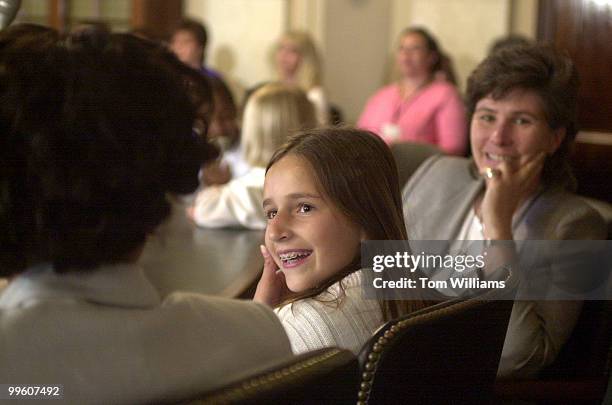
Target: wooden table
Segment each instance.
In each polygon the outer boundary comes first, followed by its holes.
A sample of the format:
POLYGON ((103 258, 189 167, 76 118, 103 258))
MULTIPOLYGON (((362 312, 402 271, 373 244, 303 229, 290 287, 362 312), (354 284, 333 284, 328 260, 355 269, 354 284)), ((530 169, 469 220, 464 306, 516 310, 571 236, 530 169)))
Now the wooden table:
POLYGON ((147 242, 141 261, 147 275, 163 296, 174 291, 185 291, 229 297, 238 297, 257 281, 261 274, 263 262, 258 246, 263 243, 263 231, 255 231, 240 229, 206 229, 195 226, 185 213, 186 204, 177 202, 173 207, 173 214, 147 242))

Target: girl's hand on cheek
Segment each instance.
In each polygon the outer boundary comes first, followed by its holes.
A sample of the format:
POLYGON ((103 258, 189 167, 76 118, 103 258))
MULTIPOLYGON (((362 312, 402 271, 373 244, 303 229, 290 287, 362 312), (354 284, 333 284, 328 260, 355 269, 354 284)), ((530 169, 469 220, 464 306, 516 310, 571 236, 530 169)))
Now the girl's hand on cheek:
POLYGON ((255 292, 253 300, 274 307, 281 303, 287 295, 292 292, 287 287, 284 275, 279 269, 265 246, 260 245, 260 249, 264 260, 264 266, 262 275, 255 292))
POLYGON ((484 225, 485 238, 496 240, 507 240, 512 239, 512 218, 519 205, 532 193, 536 190, 546 156, 545 152, 540 152, 519 168, 512 167, 508 162, 502 162, 497 169, 499 174, 486 180, 487 186, 481 207, 482 220, 484 225))

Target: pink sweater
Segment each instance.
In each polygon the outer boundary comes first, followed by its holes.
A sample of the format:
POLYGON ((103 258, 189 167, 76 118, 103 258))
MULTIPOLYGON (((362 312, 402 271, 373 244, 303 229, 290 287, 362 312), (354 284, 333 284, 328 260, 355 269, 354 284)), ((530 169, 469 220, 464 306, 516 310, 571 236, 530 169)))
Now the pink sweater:
POLYGON ((436 145, 449 154, 461 155, 465 153, 467 144, 467 132, 465 110, 462 100, 455 87, 445 82, 435 81, 424 88, 407 100, 402 101, 398 84, 389 85, 383 88, 370 98, 357 124, 361 128, 375 132, 389 143, 401 141, 407 141, 428 143, 436 145), (390 124, 398 127, 398 136, 394 138, 385 133, 384 128, 390 124))

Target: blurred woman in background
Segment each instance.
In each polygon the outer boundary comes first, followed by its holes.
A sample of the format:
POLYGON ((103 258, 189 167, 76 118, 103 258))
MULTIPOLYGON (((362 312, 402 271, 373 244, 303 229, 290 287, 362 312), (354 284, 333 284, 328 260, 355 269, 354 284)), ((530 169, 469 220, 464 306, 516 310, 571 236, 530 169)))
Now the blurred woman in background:
POLYGON ((313 40, 308 33, 300 31, 289 31, 282 36, 277 45, 275 56, 275 64, 278 80, 286 84, 295 85, 299 86, 306 93, 308 98, 314 105, 318 122, 322 125, 329 123, 329 107, 326 95, 322 85, 322 74, 320 57, 313 40))
POLYGON ((456 88, 448 80, 435 80, 435 73, 440 69, 441 63, 440 51, 437 42, 429 32, 421 28, 407 28, 401 33, 396 56, 396 62, 400 77, 397 82, 383 88, 369 99, 358 121, 358 126, 376 133, 388 143, 409 141, 435 144, 448 154, 462 155, 466 152, 467 142, 466 134, 465 111, 461 98, 456 88))
POLYGON ((225 184, 234 178, 241 177, 251 169, 242 156, 242 152, 240 130, 238 126, 237 108, 230 90, 222 80, 214 76, 209 76, 208 79, 211 84, 214 102, 214 108, 206 137, 220 148, 221 154, 220 158, 206 165, 201 172, 201 179, 204 186, 225 184))

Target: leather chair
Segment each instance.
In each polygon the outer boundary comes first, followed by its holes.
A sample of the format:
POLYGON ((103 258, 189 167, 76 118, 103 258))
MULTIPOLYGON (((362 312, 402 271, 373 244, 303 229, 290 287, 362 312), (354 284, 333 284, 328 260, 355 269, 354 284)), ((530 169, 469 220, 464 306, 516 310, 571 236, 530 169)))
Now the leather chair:
POLYGON ((585 301, 582 312, 572 334, 553 363, 541 371, 540 375, 537 379, 527 380, 500 380, 495 383, 495 396, 498 401, 513 401, 520 400, 533 401, 540 404, 600 404, 605 394, 608 382, 612 360, 612 301, 585 301))
POLYGON ((389 322, 379 329, 364 347, 359 356, 362 369, 362 380, 358 396, 359 403, 378 404, 408 403, 413 404, 474 404, 489 403, 511 312, 516 285, 506 290, 492 290, 475 298, 446 301, 389 322))
POLYGON ((356 404, 359 375, 358 363, 356 358, 350 351, 337 348, 326 348, 302 354, 282 365, 257 374, 222 388, 203 394, 189 404, 319 404, 323 403, 344 404, 356 404))
POLYGON ((400 188, 403 188, 410 177, 425 160, 431 156, 442 153, 442 151, 433 145, 421 143, 405 142, 391 144, 390 148, 397 164, 400 184, 400 188))
POLYGON ((607 226, 608 232, 607 239, 612 241, 612 205, 604 201, 592 198, 583 197, 585 201, 601 215, 605 222, 607 226))

